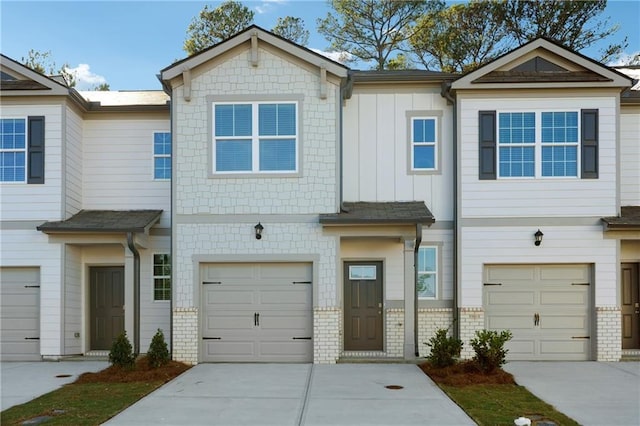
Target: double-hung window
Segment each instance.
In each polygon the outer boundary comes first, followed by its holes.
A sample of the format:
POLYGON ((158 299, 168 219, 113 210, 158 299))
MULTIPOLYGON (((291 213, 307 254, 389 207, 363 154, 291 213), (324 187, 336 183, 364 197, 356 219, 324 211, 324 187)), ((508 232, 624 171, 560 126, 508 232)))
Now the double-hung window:
POLYGON ((438 270, 437 247, 432 247, 426 246, 420 248, 418 252, 418 275, 418 294, 419 298, 430 299, 435 299, 437 296, 438 270))
POLYGON ((531 112, 514 112, 512 113, 500 113, 498 121, 499 173, 501 177, 531 177, 535 176, 535 114, 531 112))
POLYGON ((298 102, 252 102, 250 103, 214 103, 213 173, 296 173, 298 169, 298 102))
POLYGON ((163 301, 171 299, 171 267, 170 256, 167 254, 153 254, 153 274, 154 286, 153 291, 154 297, 154 301, 163 301))
POLYGON ((542 176, 577 177, 578 163, 578 114, 575 110, 571 112, 541 112, 541 124, 542 176))
POLYGON ((424 170, 435 170, 437 167, 437 118, 433 117, 411 117, 411 169, 415 171, 424 170))
POLYGON ((167 180, 171 178, 171 134, 167 132, 154 132, 153 137, 154 172, 154 180, 167 180))
POLYGON ((26 120, 22 118, 4 118, 0 120, 0 182, 26 182, 26 160, 27 156, 26 135, 26 120))

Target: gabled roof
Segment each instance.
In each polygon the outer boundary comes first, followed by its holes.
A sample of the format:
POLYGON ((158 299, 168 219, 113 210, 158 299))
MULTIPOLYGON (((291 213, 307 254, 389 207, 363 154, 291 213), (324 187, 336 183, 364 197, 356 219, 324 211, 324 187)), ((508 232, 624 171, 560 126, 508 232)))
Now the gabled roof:
POLYGON ((471 89, 488 89, 509 87, 520 88, 539 87, 541 83, 547 88, 596 87, 626 88, 632 86, 632 80, 625 75, 613 69, 603 65, 581 54, 566 48, 546 38, 538 38, 497 58, 491 62, 461 77, 452 84, 452 90, 471 89))
POLYGON ((329 72, 339 77, 346 77, 347 73, 348 67, 281 37, 278 36, 256 25, 252 25, 241 32, 208 48, 175 63, 161 70, 161 80, 165 81, 170 80, 182 74, 184 71, 193 69, 202 64, 233 48, 251 40, 253 36, 262 41, 280 49, 318 67, 323 67, 329 72))
POLYGON ((69 88, 65 85, 51 78, 33 70, 26 66, 0 53, 0 68, 5 77, 9 76, 13 79, 4 78, 0 79, 0 95, 69 95, 69 88))

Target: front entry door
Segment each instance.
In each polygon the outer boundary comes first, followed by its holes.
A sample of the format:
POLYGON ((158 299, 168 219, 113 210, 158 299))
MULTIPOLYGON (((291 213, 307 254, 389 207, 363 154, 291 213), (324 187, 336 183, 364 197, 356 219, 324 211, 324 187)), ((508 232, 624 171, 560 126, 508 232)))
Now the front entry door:
POLYGON ((621 272, 622 282, 622 349, 640 349, 640 264, 636 263, 623 263, 621 272))
POLYGON ((344 320, 345 336, 344 349, 348 351, 383 351, 382 312, 382 262, 346 262, 344 268, 344 320))
POLYGON ((90 346, 91 350, 110 350, 113 342, 118 335, 124 332, 124 267, 91 267, 90 272, 90 346))

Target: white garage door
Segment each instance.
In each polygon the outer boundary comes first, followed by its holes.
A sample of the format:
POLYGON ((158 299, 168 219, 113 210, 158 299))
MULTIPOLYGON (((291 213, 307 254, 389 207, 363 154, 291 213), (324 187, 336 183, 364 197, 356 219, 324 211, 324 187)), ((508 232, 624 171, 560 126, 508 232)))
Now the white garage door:
POLYGON ((202 362, 313 362, 312 289, 312 264, 294 263, 263 263, 259 264, 205 264, 201 266, 202 288, 202 362))
POLYGON ((39 327, 39 296, 40 292, 39 273, 38 268, 14 268, 2 267, 0 271, 0 360, 5 361, 27 361, 40 360, 39 327))
POLYGON ((509 350, 507 360, 589 360, 591 343, 589 310, 590 290, 590 269, 588 265, 499 265, 485 267, 484 298, 486 327, 491 330, 510 329, 514 337, 506 346, 509 350))

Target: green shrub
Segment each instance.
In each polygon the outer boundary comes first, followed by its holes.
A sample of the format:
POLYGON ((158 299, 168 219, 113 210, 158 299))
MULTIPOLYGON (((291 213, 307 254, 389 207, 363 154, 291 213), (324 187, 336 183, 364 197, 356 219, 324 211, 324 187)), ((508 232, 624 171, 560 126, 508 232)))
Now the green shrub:
POLYGON ((434 337, 430 338, 428 345, 431 349, 431 351, 427 358, 431 365, 437 368, 443 368, 455 364, 460 354, 463 345, 462 341, 451 336, 447 336, 448 329, 438 329, 434 337))
POLYGON ((135 364, 135 356, 133 353, 132 346, 126 335, 126 332, 122 332, 113 342, 109 355, 109 361, 111 364, 125 368, 132 369, 135 364))
POLYGON ((158 329, 151 342, 147 355, 148 360, 150 367, 157 368, 169 362, 170 358, 168 347, 161 329, 158 329))
POLYGON ((500 332, 487 330, 476 331, 476 337, 471 340, 470 343, 475 352, 474 360, 482 372, 486 373, 490 373, 505 363, 505 358, 508 350, 504 348, 504 344, 512 338, 512 333, 508 330, 504 330, 500 332))

